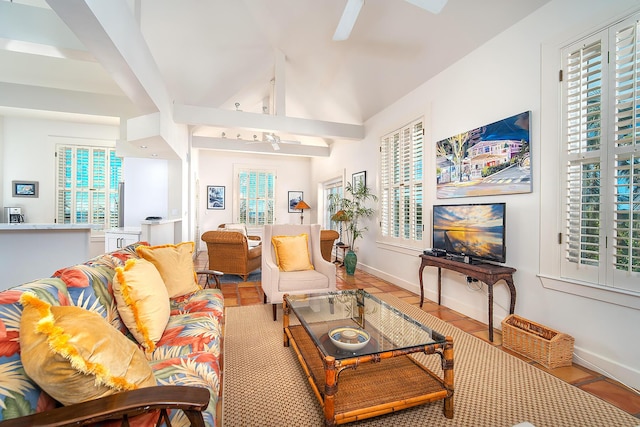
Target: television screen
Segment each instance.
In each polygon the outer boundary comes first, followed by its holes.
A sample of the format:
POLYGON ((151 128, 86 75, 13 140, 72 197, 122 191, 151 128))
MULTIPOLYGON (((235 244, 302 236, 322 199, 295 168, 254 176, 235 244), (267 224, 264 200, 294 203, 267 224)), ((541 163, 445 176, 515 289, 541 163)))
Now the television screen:
POLYGON ((505 203, 485 204, 433 205, 433 249, 443 251, 449 254, 465 256, 504 263, 506 255, 505 238, 505 226, 506 220, 505 203))

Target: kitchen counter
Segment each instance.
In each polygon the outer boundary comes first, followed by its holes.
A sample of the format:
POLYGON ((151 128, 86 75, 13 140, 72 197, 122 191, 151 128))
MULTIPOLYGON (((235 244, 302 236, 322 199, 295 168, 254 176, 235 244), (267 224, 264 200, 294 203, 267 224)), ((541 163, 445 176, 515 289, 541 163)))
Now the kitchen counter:
POLYGON ((141 232, 142 230, 141 240, 148 242, 151 246, 167 244, 176 244, 182 241, 182 218, 175 219, 147 220, 141 221, 141 232))
POLYGON ((4 223, 0 225, 0 231, 29 230, 81 230, 85 229, 89 230, 94 229, 100 229, 103 227, 99 225, 85 224, 68 224, 46 223, 26 223, 10 224, 4 223))
POLYGON ((101 226, 86 224, 25 223, 13 224, 0 224, 0 270, 4 278, 0 283, 0 290, 4 290, 30 281, 45 277, 49 277, 61 267, 74 265, 85 261, 90 258, 90 238, 92 229, 101 229, 101 226))

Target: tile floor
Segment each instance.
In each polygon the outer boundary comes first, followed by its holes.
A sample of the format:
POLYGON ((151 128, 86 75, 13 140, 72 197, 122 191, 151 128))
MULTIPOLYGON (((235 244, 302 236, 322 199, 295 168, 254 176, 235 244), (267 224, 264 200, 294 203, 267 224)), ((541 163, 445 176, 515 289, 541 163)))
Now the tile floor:
MULTIPOLYGON (((597 372, 575 364, 569 367, 563 367, 549 370, 538 363, 502 348, 501 332, 495 329, 493 345, 539 368, 616 406, 640 419, 640 392, 629 388, 597 372)), ((418 306, 420 301, 419 296, 365 272, 357 270, 354 276, 347 276, 343 268, 337 268, 337 289, 344 289, 362 288, 371 293, 387 292, 411 304, 418 306)), ((423 310, 453 325, 488 342, 488 336, 487 325, 426 299, 423 305, 423 310)), ((263 303, 263 294, 261 289, 260 282, 242 282, 235 284, 222 284, 221 288, 225 299, 225 306, 238 306, 263 303)), ((196 261, 196 268, 206 268, 207 253, 200 253, 196 261)))

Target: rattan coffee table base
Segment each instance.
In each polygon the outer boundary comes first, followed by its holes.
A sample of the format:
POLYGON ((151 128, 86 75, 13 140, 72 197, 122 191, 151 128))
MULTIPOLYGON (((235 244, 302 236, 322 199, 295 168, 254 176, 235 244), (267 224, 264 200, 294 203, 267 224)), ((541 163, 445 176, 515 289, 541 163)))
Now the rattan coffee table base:
POLYGON ((354 369, 345 369, 339 375, 337 390, 331 403, 333 410, 328 415, 325 405, 325 379, 327 374, 323 360, 313 341, 302 326, 290 326, 284 330, 296 352, 316 396, 325 410, 325 425, 343 424, 392 412, 439 400, 445 400, 444 413, 447 418, 453 418, 452 390, 448 390, 443 380, 407 355, 383 359, 378 362, 358 364, 354 369))

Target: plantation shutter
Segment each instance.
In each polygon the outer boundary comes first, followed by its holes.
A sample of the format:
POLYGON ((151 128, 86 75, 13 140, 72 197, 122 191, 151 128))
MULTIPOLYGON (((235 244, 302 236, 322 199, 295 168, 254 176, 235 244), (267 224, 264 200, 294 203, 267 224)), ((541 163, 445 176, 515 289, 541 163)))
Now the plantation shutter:
POLYGON ((109 227, 117 227, 118 223, 118 183, 120 182, 122 161, 116 156, 114 148, 73 146, 59 145, 56 150, 57 164, 57 177, 56 222, 63 223, 94 224, 109 227))
POLYGON ((612 275, 607 282, 614 287, 640 292, 640 144, 638 140, 640 133, 640 75, 639 64, 640 47, 638 37, 639 24, 636 16, 615 26, 611 30, 610 40, 613 45, 610 49, 615 52, 615 59, 611 65, 614 69, 614 87, 612 104, 615 105, 613 120, 612 143, 610 147, 610 157, 613 161, 612 173, 613 177, 612 224, 613 243, 612 248, 612 275))
POLYGON ((380 155, 380 178, 381 182, 380 201, 381 236, 386 240, 412 246, 420 246, 423 239, 423 169, 424 133, 422 120, 418 120, 381 138, 380 155))
POLYGON ((640 134, 640 87, 638 21, 637 15, 563 50, 563 124, 565 177, 565 199, 563 241, 565 253, 560 266, 563 277, 640 293, 640 159, 638 138, 640 134))
MULTIPOLYGON (((343 189, 342 178, 331 182, 324 185, 324 200, 328 201, 331 195, 335 194, 342 199, 343 195, 343 189)), ((332 229, 337 231, 341 231, 342 222, 333 221, 331 220, 332 216, 336 213, 334 208, 333 210, 329 209, 329 203, 325 204, 324 215, 324 223, 326 228, 332 229)), ((341 232, 340 235, 341 238, 341 232)))
POLYGON ((238 180, 239 222, 249 225, 256 225, 273 224, 275 217, 274 211, 275 201, 275 172, 271 171, 252 170, 248 169, 238 171, 238 180))

